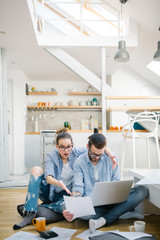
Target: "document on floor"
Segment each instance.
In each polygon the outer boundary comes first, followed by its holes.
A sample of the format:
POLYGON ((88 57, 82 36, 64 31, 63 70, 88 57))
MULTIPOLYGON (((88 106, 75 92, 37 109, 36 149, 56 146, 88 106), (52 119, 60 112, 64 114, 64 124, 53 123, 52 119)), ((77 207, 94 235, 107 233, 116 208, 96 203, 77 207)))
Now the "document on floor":
POLYGON ((34 240, 38 240, 43 239, 37 234, 35 234, 22 231, 20 231, 7 238, 4 240, 28 240, 29 239, 34 240))
POLYGON ((72 197, 64 196, 64 199, 67 212, 68 211, 74 215, 74 217, 73 219, 84 216, 90 215, 94 215, 95 213, 92 201, 90 197, 72 197))
POLYGON ((156 185, 160 185, 160 178, 156 178, 155 176, 155 178, 151 177, 146 177, 142 179, 135 184, 136 185, 151 185, 149 184, 156 185))
MULTIPOLYGON (((57 227, 54 227, 50 230, 55 232, 59 235, 56 237, 50 238, 50 240, 70 240, 72 236, 77 230, 75 229, 69 229, 57 227)), ((39 234, 35 234, 22 231, 20 231, 7 238, 4 240, 29 240, 27 239, 34 240, 42 240, 42 239, 39 234)))
MULTIPOLYGON (((50 231, 53 231, 57 233, 59 235, 53 239, 55 240, 70 240, 72 236, 77 230, 75 229, 70 229, 58 227, 54 227, 50 229, 52 230, 50 231)), ((52 240, 51 238, 50 240, 52 240)))

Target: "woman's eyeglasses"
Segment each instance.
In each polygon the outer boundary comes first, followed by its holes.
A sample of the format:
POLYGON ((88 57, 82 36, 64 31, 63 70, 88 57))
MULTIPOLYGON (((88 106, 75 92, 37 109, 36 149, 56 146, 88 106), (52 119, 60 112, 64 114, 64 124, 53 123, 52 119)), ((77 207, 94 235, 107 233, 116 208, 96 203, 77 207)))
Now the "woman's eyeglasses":
POLYGON ((72 149, 73 145, 68 145, 67 147, 63 146, 59 145, 61 146, 58 146, 60 150, 61 148, 62 151, 66 151, 64 150, 70 151, 72 149))

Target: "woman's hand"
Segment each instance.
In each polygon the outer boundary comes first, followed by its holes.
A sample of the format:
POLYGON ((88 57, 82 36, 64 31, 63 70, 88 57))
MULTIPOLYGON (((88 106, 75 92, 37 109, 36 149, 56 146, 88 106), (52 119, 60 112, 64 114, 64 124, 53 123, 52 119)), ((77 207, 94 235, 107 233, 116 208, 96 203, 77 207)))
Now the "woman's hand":
POLYGON ((113 165, 112 168, 113 169, 117 168, 115 167, 118 166, 118 164, 116 160, 115 159, 116 157, 115 156, 111 154, 110 156, 109 154, 110 160, 111 160, 113 165))
POLYGON ((54 178, 53 176, 49 175, 48 175, 46 179, 48 184, 55 185, 60 187, 66 191, 67 193, 71 195, 71 193, 69 189, 67 188, 63 182, 64 181, 59 180, 59 181, 54 178))
POLYGON ((106 146, 105 151, 108 155, 109 156, 111 161, 112 161, 113 166, 112 169, 113 169, 117 168, 115 167, 118 166, 118 164, 116 160, 114 159, 117 158, 113 155, 111 150, 106 146))
POLYGON ((63 182, 63 181, 60 180, 58 186, 59 186, 63 189, 69 194, 71 195, 71 193, 69 189, 67 188, 63 182))
POLYGON ((71 222, 73 219, 74 215, 66 210, 64 210, 63 213, 64 218, 69 222, 71 222))

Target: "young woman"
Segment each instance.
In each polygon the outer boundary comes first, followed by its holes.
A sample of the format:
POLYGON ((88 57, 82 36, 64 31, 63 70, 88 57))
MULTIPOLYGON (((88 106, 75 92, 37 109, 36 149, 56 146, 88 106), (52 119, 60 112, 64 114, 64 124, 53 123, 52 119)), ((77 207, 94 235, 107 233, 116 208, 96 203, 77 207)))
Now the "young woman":
MULTIPOLYGON (((51 153, 47 155, 45 166, 45 170, 44 175, 42 169, 38 166, 34 167, 31 171, 31 175, 28 187, 28 191, 23 211, 25 216, 23 220, 19 223, 14 225, 12 229, 16 230, 21 228, 32 223, 32 219, 38 215, 38 198, 45 204, 41 205, 42 206, 53 210, 61 213, 63 210, 63 195, 70 195, 72 190, 73 176, 73 165, 77 157, 86 152, 87 152, 87 148, 73 148, 73 141, 71 135, 68 133, 66 128, 61 128, 63 129, 58 130, 56 136, 56 149, 51 153)), ((62 220, 62 215, 58 216, 57 214, 52 212, 52 222, 62 220)), ((106 148, 106 151, 110 156, 113 163, 113 167, 115 167, 116 163, 113 156, 108 148, 106 148)), ((46 216, 46 210, 41 208, 42 213, 40 214, 46 216)))

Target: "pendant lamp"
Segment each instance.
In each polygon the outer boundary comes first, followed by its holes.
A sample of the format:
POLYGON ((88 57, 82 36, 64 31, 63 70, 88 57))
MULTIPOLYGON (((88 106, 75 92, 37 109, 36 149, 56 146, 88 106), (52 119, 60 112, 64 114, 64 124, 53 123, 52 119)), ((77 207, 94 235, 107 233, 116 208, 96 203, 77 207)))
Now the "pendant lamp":
MULTIPOLYGON (((121 39, 118 43, 118 50, 115 55, 114 60, 118 62, 126 62, 130 60, 130 58, 128 52, 126 50, 125 42, 126 41, 122 40, 122 35, 120 32, 121 39)), ((124 4, 128 1, 126 0, 120 0, 121 4, 121 23, 122 21, 122 4, 124 4)))
POLYGON ((154 55, 153 59, 154 61, 158 61, 159 63, 160 59, 160 41, 158 41, 158 49, 154 55))

